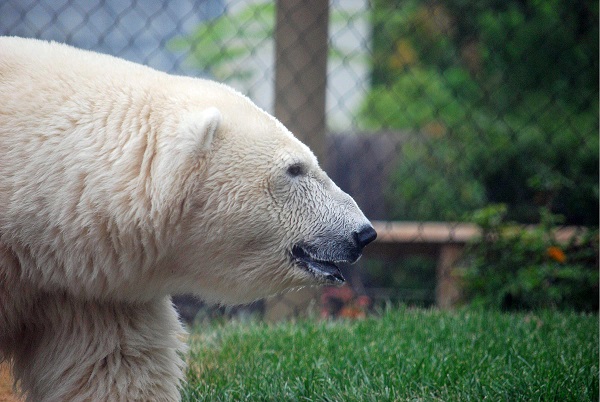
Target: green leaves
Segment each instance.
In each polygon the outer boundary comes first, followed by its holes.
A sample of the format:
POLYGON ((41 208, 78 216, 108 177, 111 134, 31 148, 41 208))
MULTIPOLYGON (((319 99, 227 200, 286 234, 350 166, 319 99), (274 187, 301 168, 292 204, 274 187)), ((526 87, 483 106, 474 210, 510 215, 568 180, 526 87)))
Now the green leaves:
POLYGON ((554 237, 554 230, 562 221, 562 217, 554 215, 544 209, 540 210, 541 222, 537 229, 527 229, 504 220, 506 209, 503 205, 487 207, 474 213, 473 220, 484 230, 481 239, 474 241, 469 247, 463 264, 462 275, 466 301, 484 307, 509 310, 549 308, 597 311, 598 307, 598 229, 579 234, 567 243, 557 243, 554 237))
POLYGON ((397 129, 407 137, 399 150, 398 164, 391 178, 387 199, 393 220, 431 220, 464 219, 467 214, 487 203, 505 203, 509 218, 522 222, 535 222, 539 207, 546 207, 565 216, 569 223, 597 225, 598 219, 598 28, 598 5, 592 2, 559 0, 522 2, 488 0, 476 3, 460 0, 442 2, 377 0, 373 12, 374 30, 373 87, 360 109, 359 118, 365 129, 397 129))
POLYGON ((219 80, 234 79, 249 79, 255 73, 250 69, 242 67, 244 59, 250 56, 258 46, 273 34, 275 4, 271 2, 250 5, 234 14, 223 15, 211 21, 199 25, 191 35, 174 39, 168 44, 173 50, 189 52, 188 63, 219 80))

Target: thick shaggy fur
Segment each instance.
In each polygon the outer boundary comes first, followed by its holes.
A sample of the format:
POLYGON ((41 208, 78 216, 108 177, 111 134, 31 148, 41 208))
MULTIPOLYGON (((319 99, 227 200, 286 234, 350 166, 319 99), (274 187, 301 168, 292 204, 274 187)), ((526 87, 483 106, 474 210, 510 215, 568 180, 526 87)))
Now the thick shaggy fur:
POLYGON ((182 328, 168 299, 171 294, 194 293, 205 300, 220 303, 243 303, 288 289, 336 280, 334 261, 355 261, 365 243, 357 233, 370 224, 351 198, 334 185, 318 165, 314 155, 281 124, 242 95, 221 84, 187 77, 176 77, 118 59, 54 43, 16 38, 0 38, 0 359, 11 360, 17 380, 31 401, 84 400, 178 400, 177 386, 182 376, 182 328))

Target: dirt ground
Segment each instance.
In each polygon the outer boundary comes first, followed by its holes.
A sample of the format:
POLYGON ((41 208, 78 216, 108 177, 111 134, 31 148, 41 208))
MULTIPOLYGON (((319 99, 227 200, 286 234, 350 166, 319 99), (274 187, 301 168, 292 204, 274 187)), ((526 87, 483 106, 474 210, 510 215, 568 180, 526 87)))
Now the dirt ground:
POLYGON ((9 373, 8 367, 4 364, 0 364, 0 402, 21 402, 23 399, 18 398, 13 391, 13 382, 11 377, 9 373))

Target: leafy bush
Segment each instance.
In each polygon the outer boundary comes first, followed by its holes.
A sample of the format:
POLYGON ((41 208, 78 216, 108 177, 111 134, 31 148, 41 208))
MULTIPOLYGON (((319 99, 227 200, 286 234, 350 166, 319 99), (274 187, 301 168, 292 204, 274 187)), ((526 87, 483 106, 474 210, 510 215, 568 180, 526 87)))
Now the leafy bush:
POLYGON ((473 108, 464 100, 456 96, 457 91, 467 92, 470 86, 468 74, 459 69, 450 69, 444 77, 433 69, 415 68, 400 75, 390 88, 382 87, 374 88, 367 97, 360 114, 367 125, 373 129, 381 129, 388 126, 420 133, 412 135, 402 143, 398 165, 392 175, 388 196, 391 218, 425 220, 450 220, 461 219, 466 212, 484 206, 487 200, 484 184, 477 176, 476 162, 481 149, 478 145, 478 133, 469 126, 473 108))
POLYGON ((249 5, 230 15, 226 14, 200 24, 190 35, 172 39, 167 46, 176 51, 186 51, 189 55, 186 61, 189 65, 199 69, 203 73, 222 81, 239 80, 245 82, 251 81, 256 74, 255 70, 248 66, 253 53, 257 51, 256 49, 265 44, 265 38, 273 36, 273 20, 275 13, 275 5, 271 3, 260 3, 249 5))
POLYGON ((421 0, 396 1, 378 0, 373 11, 374 37, 373 86, 358 114, 365 129, 395 129, 410 133, 400 150, 398 165, 392 177, 388 193, 389 208, 393 219, 464 219, 468 213, 489 203, 505 203, 509 218, 522 222, 537 222, 539 207, 545 207, 566 217, 568 223, 594 225, 598 222, 598 32, 598 5, 583 1, 552 0, 550 5, 539 1, 504 1, 488 0, 478 3, 455 0, 440 2, 421 0))
POLYGON ((505 222, 506 206, 497 205, 478 210, 472 218, 482 229, 482 237, 470 245, 462 275, 466 299, 474 305, 512 310, 546 308, 571 309, 590 311, 598 311, 598 230, 589 230, 575 236, 566 244, 560 244, 555 240, 553 229, 562 220, 545 210, 541 211, 542 221, 536 229, 528 230, 509 222, 505 222))

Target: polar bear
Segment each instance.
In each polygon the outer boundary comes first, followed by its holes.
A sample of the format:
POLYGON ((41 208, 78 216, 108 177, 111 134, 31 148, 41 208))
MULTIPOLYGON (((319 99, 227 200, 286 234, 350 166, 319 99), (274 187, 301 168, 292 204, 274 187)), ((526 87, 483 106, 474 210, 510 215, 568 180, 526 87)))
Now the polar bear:
POLYGON ((344 282, 337 263, 357 261, 364 246, 376 237, 375 231, 350 196, 342 192, 321 170, 314 155, 281 124, 242 95, 221 84, 196 78, 172 76, 134 63, 56 43, 7 36, 0 39, 0 360, 10 360, 15 377, 30 401, 111 400, 177 401, 182 373, 183 330, 168 296, 190 292, 211 303, 234 304, 247 302, 292 288, 344 282))

